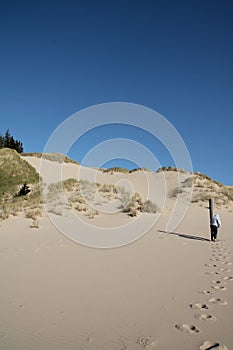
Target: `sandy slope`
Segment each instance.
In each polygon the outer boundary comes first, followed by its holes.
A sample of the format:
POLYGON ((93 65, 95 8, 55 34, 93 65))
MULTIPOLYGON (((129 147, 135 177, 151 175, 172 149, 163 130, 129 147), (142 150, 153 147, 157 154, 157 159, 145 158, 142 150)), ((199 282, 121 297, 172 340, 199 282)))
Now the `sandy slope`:
MULTIPOLYGON (((58 231, 47 217, 40 218, 40 229, 30 228, 30 220, 20 217, 13 217, 6 221, 0 223, 0 274, 1 278, 0 301, 0 350, 75 350, 138 350, 142 349, 177 350, 197 350, 206 341, 211 341, 208 346, 218 342, 232 349, 233 299, 232 260, 233 262, 232 213, 226 209, 219 211, 223 223, 218 242, 214 243, 209 242, 208 209, 192 204, 181 223, 174 232, 165 232, 166 222, 175 200, 170 198, 166 203, 159 219, 148 233, 134 243, 116 249, 101 249, 89 248, 73 242, 58 231)), ((130 180, 135 189, 143 191, 142 174, 135 173, 130 180)), ((109 175, 103 174, 97 179, 105 182, 122 179, 122 174, 109 175)), ((101 221, 101 225, 107 224, 107 215, 102 215, 93 220, 101 221)), ((172 187, 175 180, 170 173, 165 185, 172 187)), ((69 164, 66 170, 68 176, 78 168, 69 164)), ((118 220, 132 220, 126 217, 115 216, 116 225, 118 220)))

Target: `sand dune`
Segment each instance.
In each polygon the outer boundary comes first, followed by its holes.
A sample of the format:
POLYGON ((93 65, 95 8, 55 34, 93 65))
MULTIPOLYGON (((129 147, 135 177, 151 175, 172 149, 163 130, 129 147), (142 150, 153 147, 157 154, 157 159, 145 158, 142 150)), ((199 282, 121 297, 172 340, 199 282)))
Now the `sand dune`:
MULTIPOLYGON (((213 243, 209 242, 209 215, 207 207, 208 203, 189 203, 185 215, 178 226, 173 230, 168 230, 167 223, 178 199, 169 194, 190 175, 173 173, 161 174, 137 172, 130 174, 105 174, 93 169, 83 168, 81 178, 93 182, 120 184, 156 202, 160 207, 160 211, 147 233, 133 243, 114 249, 95 249, 74 242, 59 231, 50 218, 45 215, 39 219, 39 228, 31 228, 31 221, 20 215, 9 219, 0 223, 0 272, 1 278, 0 301, 0 349, 5 350, 54 350, 124 350, 157 349, 162 350, 233 349, 232 331, 233 317, 233 278, 232 263, 233 259, 232 216, 232 206, 217 208, 223 222, 218 241, 213 243)), ((145 223, 154 214, 143 214, 135 219, 121 212, 114 214, 102 213, 92 220, 80 214, 85 223, 101 228, 128 227, 129 231, 145 223)), ((57 163, 47 161, 43 175, 44 181, 48 184, 56 181, 61 175, 54 173, 54 167, 61 169, 57 163)), ((78 165, 72 164, 65 164, 62 171, 62 179, 77 177, 78 165)), ((28 161, 39 171, 40 159, 28 156, 28 161)), ((69 210, 67 215, 57 216, 63 223, 70 214, 69 210)), ((180 202, 186 203, 188 196, 184 191, 180 202)), ((179 219, 181 214, 178 207, 174 214, 179 219)), ((76 226, 77 233, 81 227, 76 226)))

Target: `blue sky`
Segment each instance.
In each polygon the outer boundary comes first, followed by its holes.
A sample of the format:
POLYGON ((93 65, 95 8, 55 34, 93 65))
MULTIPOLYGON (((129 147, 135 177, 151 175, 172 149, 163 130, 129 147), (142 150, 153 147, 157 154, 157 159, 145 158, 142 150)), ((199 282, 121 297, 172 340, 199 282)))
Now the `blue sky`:
MULTIPOLYGON (((180 1, 120 1, 43 1, 1 2, 0 9, 0 133, 4 134, 8 127, 12 135, 22 141, 25 152, 42 152, 51 134, 60 123, 71 115, 82 109, 96 104, 121 101, 139 104, 156 110, 171 122, 182 137, 190 153, 195 171, 200 171, 226 184, 233 185, 233 165, 232 161, 233 133, 233 1, 219 1, 196 0, 180 1)), ((122 136, 132 138, 150 148, 161 164, 167 166, 172 163, 170 156, 159 143, 143 133, 130 129, 111 130, 111 126, 97 129, 85 136, 70 149, 70 155, 80 162, 91 147, 109 138, 122 136)), ((116 160, 111 165, 127 166, 127 162, 116 160)))

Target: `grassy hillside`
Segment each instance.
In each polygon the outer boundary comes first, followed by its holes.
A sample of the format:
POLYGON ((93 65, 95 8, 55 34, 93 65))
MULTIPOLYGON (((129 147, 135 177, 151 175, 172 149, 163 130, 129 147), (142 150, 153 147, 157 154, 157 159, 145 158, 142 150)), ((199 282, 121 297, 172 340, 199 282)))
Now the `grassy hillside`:
POLYGON ((16 215, 20 211, 27 211, 28 208, 33 208, 38 209, 40 205, 40 200, 39 175, 33 167, 29 163, 22 159, 20 155, 16 151, 12 149, 5 148, 0 150, 0 218, 5 219, 9 217, 9 215, 16 215), (28 195, 20 197, 15 197, 19 190, 25 182, 29 185, 31 191, 28 195))
POLYGON ((0 150, 0 197, 5 193, 16 193, 19 186, 26 182, 29 184, 34 184, 39 182, 39 175, 36 171, 28 162, 24 161, 16 151, 12 149, 4 148, 0 150))

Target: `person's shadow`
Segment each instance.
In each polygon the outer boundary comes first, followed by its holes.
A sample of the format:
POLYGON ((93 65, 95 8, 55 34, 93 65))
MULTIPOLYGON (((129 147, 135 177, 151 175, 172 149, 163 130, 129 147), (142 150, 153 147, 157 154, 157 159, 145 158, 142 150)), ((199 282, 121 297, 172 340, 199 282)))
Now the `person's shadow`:
POLYGON ((168 234, 175 235, 182 238, 197 240, 201 241, 205 241, 209 242, 210 240, 206 238, 201 237, 187 234, 176 232, 171 232, 162 230, 158 230, 156 231, 168 234))

